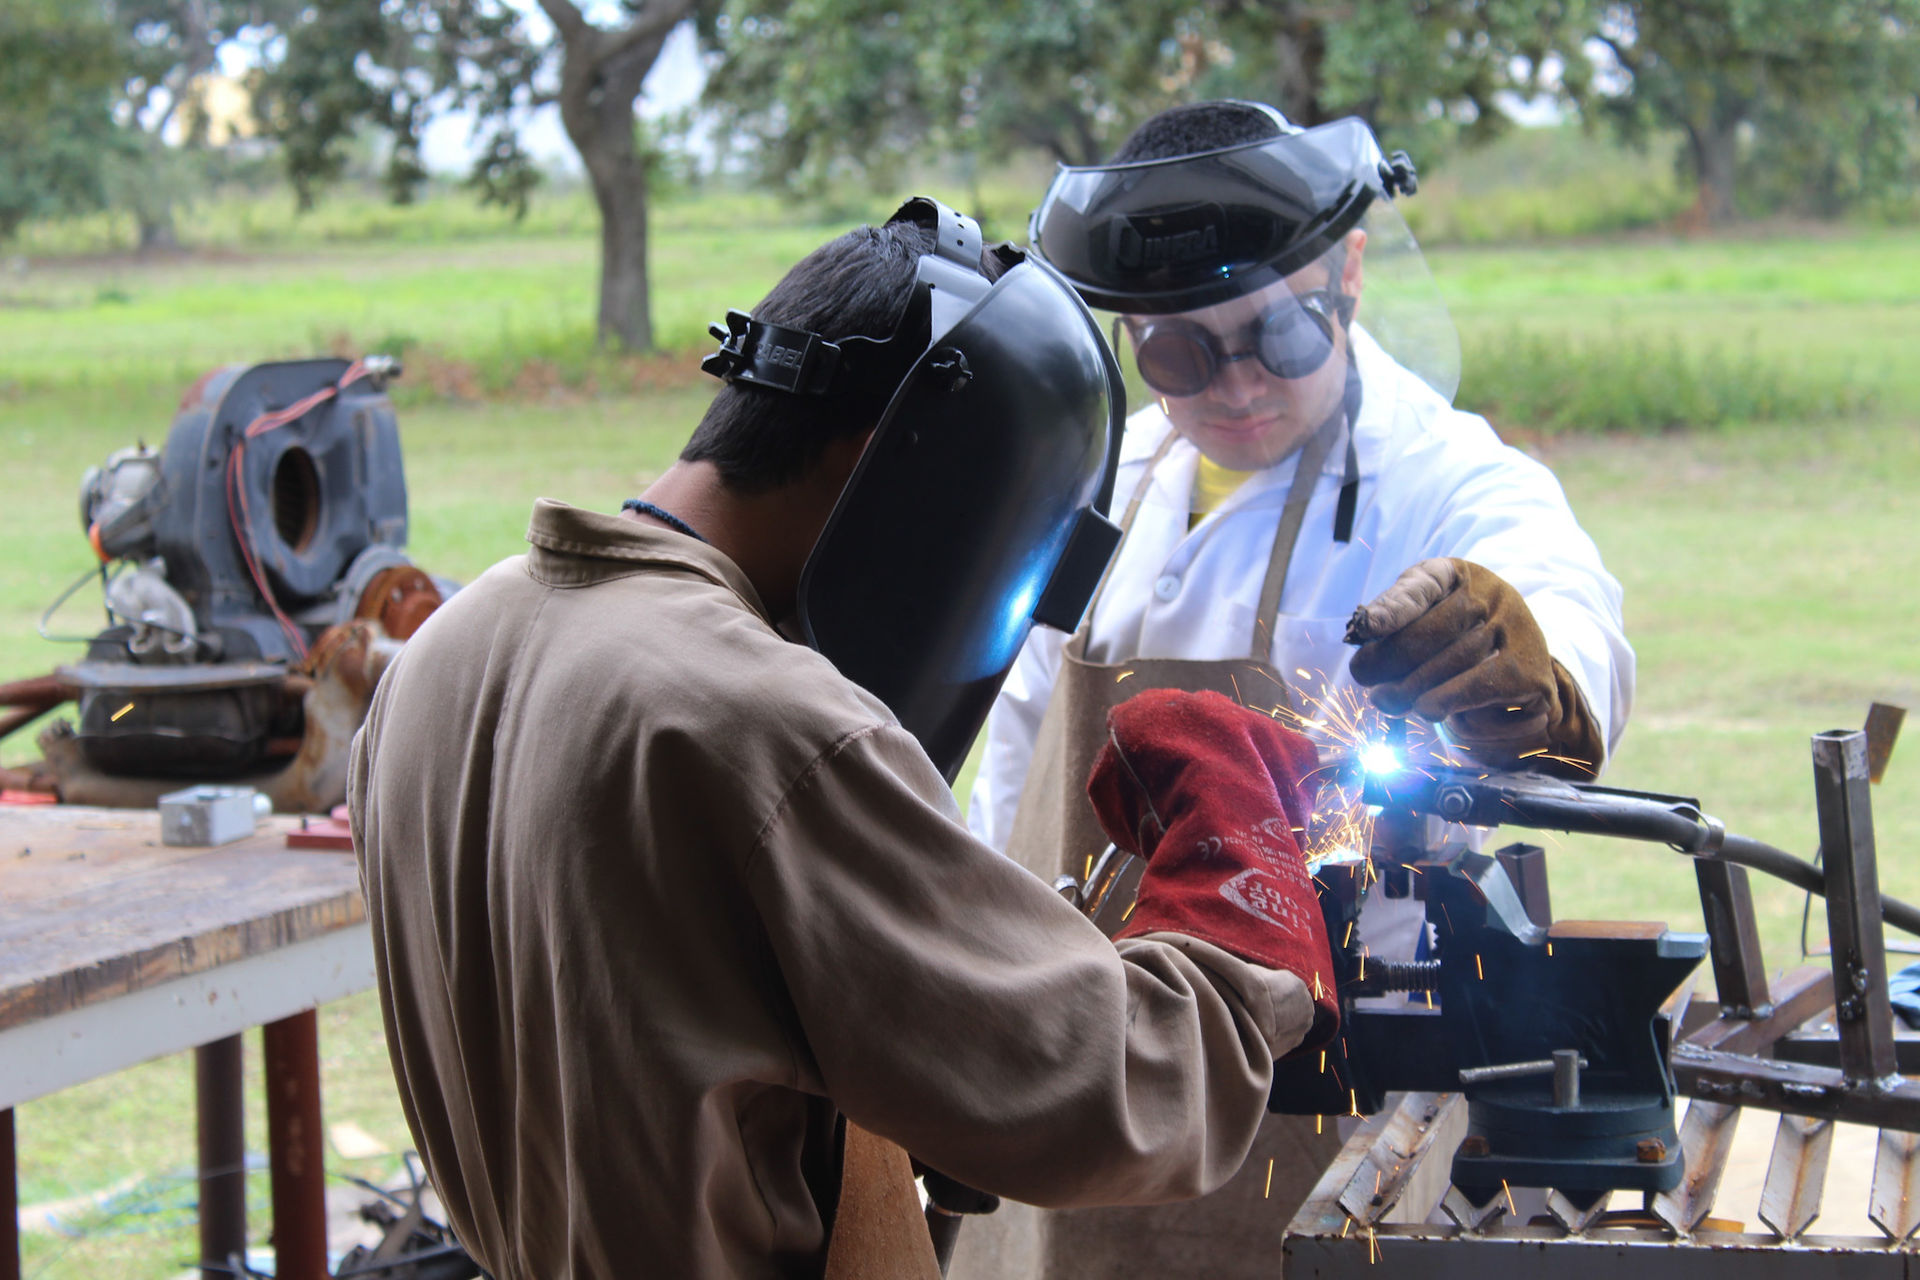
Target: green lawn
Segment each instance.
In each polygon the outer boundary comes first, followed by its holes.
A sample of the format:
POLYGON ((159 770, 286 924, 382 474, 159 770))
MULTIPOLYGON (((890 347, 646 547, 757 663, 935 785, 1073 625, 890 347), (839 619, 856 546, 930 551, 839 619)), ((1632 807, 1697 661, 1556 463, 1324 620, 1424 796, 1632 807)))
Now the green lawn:
MULTIPOLYGON (((1913 495, 1920 490, 1920 378, 1911 359, 1920 328, 1920 245, 1862 233, 1780 241, 1627 241, 1579 247, 1433 254, 1436 275, 1479 358, 1496 360, 1503 334, 1547 332, 1762 350, 1769 361, 1834 372, 1877 397, 1871 415, 1854 421, 1770 423, 1637 438, 1558 436, 1538 442, 1627 592, 1627 627, 1640 655, 1639 702, 1611 783, 1694 794, 1732 829, 1809 853, 1814 841, 1808 735, 1859 721, 1874 697, 1913 706, 1920 697, 1920 560, 1913 495)), ((180 389, 209 364, 411 339, 458 359, 576 333, 591 297, 592 242, 556 234, 518 239, 310 248, 145 267, 109 260, 59 263, 0 278, 0 444, 9 460, 0 519, 0 679, 43 671, 74 652, 36 639, 33 624, 57 590, 89 567, 73 501, 81 471, 136 438, 161 439, 180 389)), ((518 550, 528 507, 539 494, 610 509, 669 461, 707 397, 701 378, 667 374, 644 396, 547 391, 492 402, 418 393, 402 410, 417 561, 463 578, 518 550)), ((122 1187, 106 1209, 67 1218, 80 1235, 28 1234, 28 1275, 168 1277, 191 1252, 191 1059, 177 1056, 19 1108, 21 1196, 29 1204, 122 1187)), ((707 319, 761 294, 782 266, 829 232, 819 225, 748 237, 698 230, 690 218, 658 239, 658 316, 672 342, 693 343, 707 319)), ((1688 865, 1665 849, 1552 839, 1551 872, 1562 914, 1699 924, 1688 865)), ((395 1150, 405 1143, 371 998, 333 1005, 323 1017, 327 1121, 352 1123, 395 1150)), ((1920 744, 1906 745, 1876 795, 1884 886, 1920 900, 1920 744)), ((1798 927, 1799 897, 1767 887, 1760 894, 1770 957, 1784 962, 1798 927)), ((76 631, 97 626, 97 602, 85 594, 58 621, 76 631)), ((391 1173, 388 1156, 333 1164, 340 1171, 391 1173)), ((264 1143, 257 1101, 249 1115, 251 1149, 264 1143)), ((31 745, 18 735, 0 758, 19 761, 31 745)), ((1528 423, 1500 424, 1524 440, 1528 423)))

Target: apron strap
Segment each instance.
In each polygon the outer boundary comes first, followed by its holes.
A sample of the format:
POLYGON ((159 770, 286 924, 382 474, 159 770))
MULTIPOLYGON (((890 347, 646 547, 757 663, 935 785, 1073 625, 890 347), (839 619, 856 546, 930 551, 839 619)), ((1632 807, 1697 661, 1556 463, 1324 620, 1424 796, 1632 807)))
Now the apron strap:
POLYGON ((1311 497, 1335 437, 1345 426, 1345 417, 1336 414, 1303 447, 1276 531, 1250 642, 1250 658, 1265 663, 1270 657, 1281 596, 1288 576, 1291 560, 1311 497))
POLYGON ((1080 625, 1067 643, 1075 653, 1083 652, 1090 634, 1091 622, 1097 604, 1119 559, 1120 551, 1152 484, 1155 470, 1180 436, 1170 425, 1162 440, 1148 460, 1140 480, 1131 495, 1119 527, 1121 536, 1088 602, 1080 625))

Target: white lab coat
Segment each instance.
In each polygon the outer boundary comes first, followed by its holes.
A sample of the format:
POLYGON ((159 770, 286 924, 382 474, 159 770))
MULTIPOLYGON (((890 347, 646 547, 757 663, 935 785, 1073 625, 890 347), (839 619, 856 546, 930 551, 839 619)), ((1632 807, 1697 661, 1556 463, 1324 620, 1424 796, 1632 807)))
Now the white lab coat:
MULTIPOLYGON (((1486 566, 1520 591, 1545 634, 1550 652, 1579 684, 1612 752, 1630 711, 1636 662, 1621 628, 1621 588, 1572 514, 1559 483, 1545 466, 1501 442, 1483 418, 1455 410, 1356 328, 1354 349, 1362 382, 1362 404, 1354 435, 1361 477, 1352 541, 1334 542, 1334 513, 1345 469, 1344 449, 1330 450, 1300 532, 1282 598, 1270 662, 1314 697, 1335 699, 1354 690, 1343 633, 1352 611, 1390 586, 1404 569, 1425 558, 1451 555, 1486 566)), ((1136 657, 1229 658, 1246 654, 1269 556, 1298 453, 1254 476, 1190 531, 1187 525, 1199 451, 1180 439, 1162 461, 1092 616, 1087 658, 1105 664, 1136 657)), ((1065 634, 1036 627, 1013 668, 987 722, 988 743, 969 805, 969 823, 978 836, 1004 851, 1040 722, 1059 666, 1065 634)), ((1135 413, 1128 422, 1116 489, 1116 519, 1171 422, 1157 406, 1135 413)), ((1248 702, 1279 702, 1278 691, 1246 691, 1248 702)))

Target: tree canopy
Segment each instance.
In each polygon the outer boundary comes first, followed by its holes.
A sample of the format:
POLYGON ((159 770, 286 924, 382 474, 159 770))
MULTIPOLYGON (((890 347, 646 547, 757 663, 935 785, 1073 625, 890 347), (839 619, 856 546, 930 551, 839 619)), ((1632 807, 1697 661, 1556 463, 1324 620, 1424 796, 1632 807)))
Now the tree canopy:
POLYGON ((639 350, 653 345, 646 262, 647 174, 636 140, 635 102, 670 31, 691 13, 695 0, 620 0, 614 24, 595 24, 570 0, 540 0, 554 34, 537 37, 519 12, 496 0, 335 0, 307 11, 288 30, 284 58, 264 75, 257 109, 285 150, 288 171, 303 201, 338 176, 347 143, 362 127, 376 127, 393 139, 386 179, 394 198, 407 199, 426 175, 420 156, 421 133, 435 113, 471 111, 484 138, 468 181, 486 199, 522 211, 538 176, 518 133, 530 110, 557 102, 567 135, 581 156, 601 214, 601 273, 597 331, 600 342, 639 350))
POLYGON ((1013 149, 1036 148, 1065 164, 1100 160, 1137 122, 1167 105, 1203 97, 1254 97, 1274 103, 1304 126, 1355 113, 1384 128, 1450 124, 1483 136, 1505 122, 1494 101, 1502 91, 1534 92, 1548 68, 1562 68, 1558 85, 1575 94, 1586 87, 1578 7, 1513 0, 1446 0, 1415 6, 1384 0, 1354 0, 1341 8, 1295 0, 954 0, 938 5, 910 5, 884 0, 731 0, 703 26, 703 36, 722 56, 708 95, 733 131, 751 139, 768 173, 814 183, 849 167, 879 168, 928 150, 985 161, 1013 149))
POLYGON ((95 209, 107 200, 106 165, 119 140, 112 116, 113 95, 122 68, 113 32, 99 13, 69 7, 54 0, 12 0, 0 10, 0 242, 8 238, 26 218, 95 209))

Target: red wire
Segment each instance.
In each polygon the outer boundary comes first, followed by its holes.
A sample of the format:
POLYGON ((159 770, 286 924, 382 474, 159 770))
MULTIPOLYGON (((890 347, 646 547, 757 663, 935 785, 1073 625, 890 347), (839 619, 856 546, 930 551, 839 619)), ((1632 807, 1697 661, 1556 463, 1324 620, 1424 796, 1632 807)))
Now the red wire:
POLYGON ((353 382, 366 375, 365 362, 356 359, 335 384, 322 388, 284 408, 262 414, 246 427, 228 460, 226 481, 228 514, 242 557, 250 576, 301 659, 309 654, 304 634, 280 606, 261 566, 258 555, 247 532, 252 526, 242 472, 246 441, 298 420, 320 405, 332 399, 353 382))

